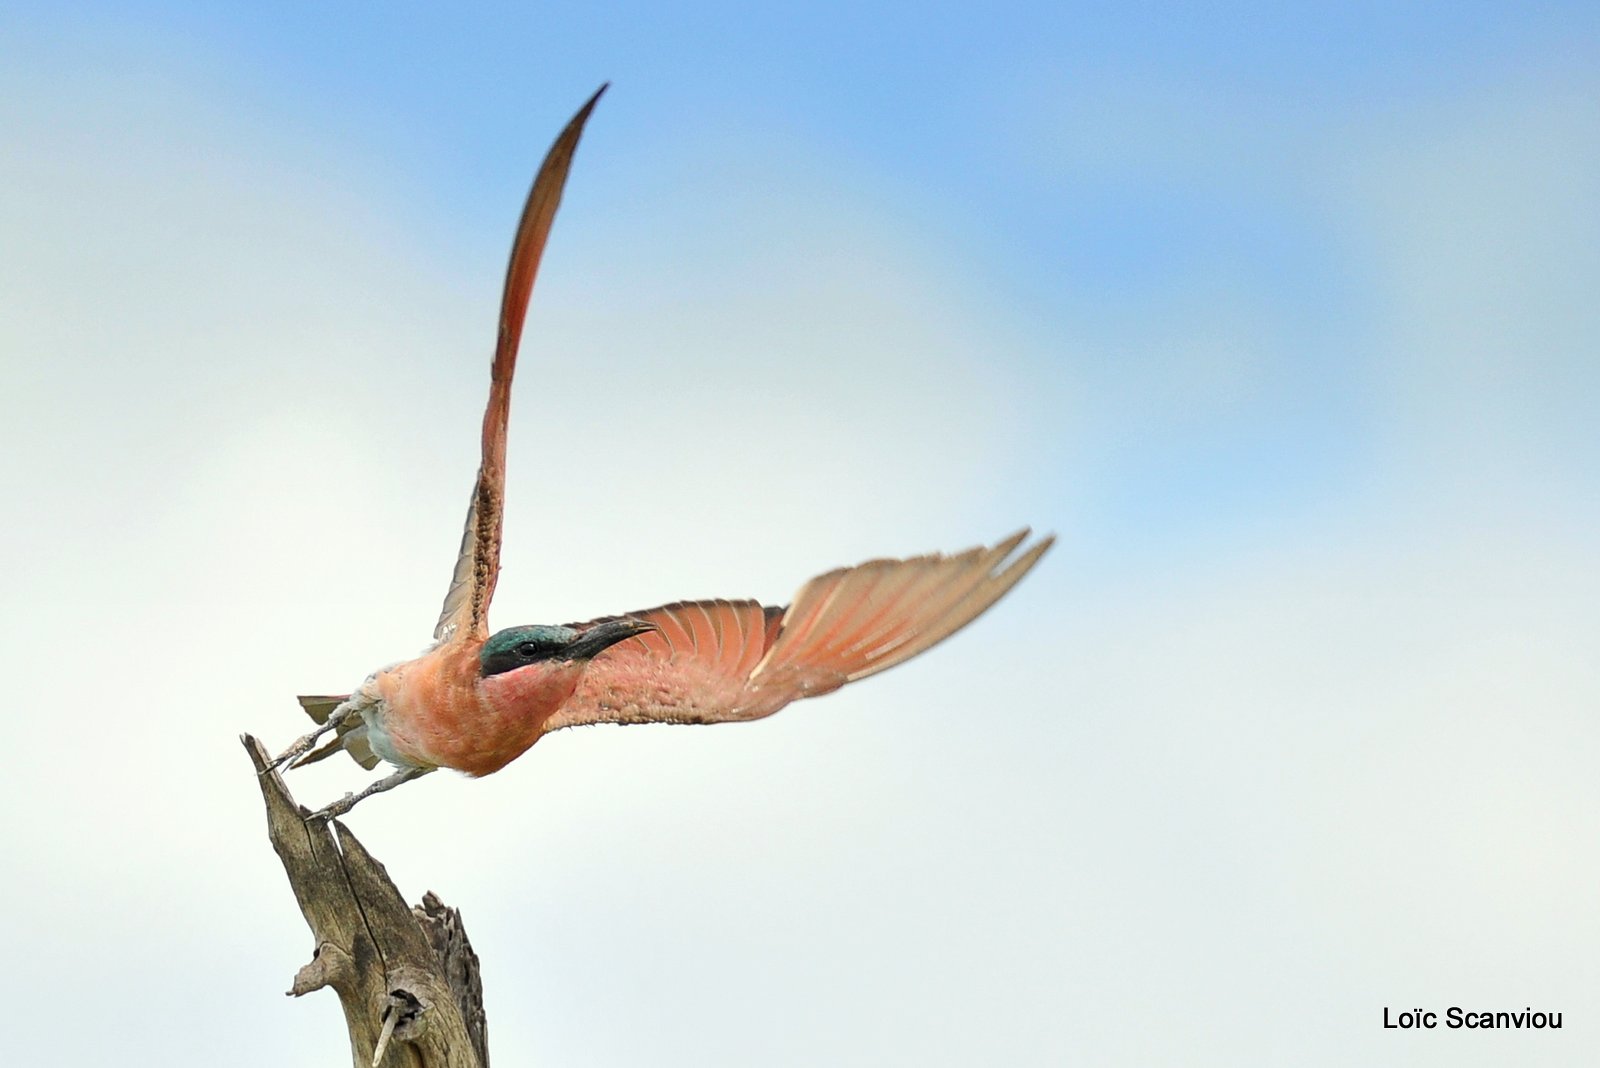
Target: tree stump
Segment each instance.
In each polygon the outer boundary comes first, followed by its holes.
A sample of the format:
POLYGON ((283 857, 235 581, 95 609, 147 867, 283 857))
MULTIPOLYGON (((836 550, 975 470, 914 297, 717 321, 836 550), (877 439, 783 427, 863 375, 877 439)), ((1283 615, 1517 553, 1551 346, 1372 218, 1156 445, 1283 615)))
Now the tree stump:
POLYGON ((312 960, 299 970, 288 993, 296 997, 329 986, 337 993, 344 1011, 354 1068, 382 1066, 417 1068, 487 1068, 486 1025, 477 959, 457 913, 429 891, 417 907, 409 907, 382 867, 340 821, 306 823, 307 810, 295 802, 278 772, 262 774, 271 758, 258 740, 246 734, 241 739, 253 762, 266 808, 269 836, 316 942, 312 960))

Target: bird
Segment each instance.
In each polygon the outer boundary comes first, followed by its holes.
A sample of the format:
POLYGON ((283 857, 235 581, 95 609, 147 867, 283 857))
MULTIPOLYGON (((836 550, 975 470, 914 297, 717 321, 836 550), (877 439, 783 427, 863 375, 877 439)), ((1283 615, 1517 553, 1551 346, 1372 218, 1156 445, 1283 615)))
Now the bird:
POLYGON ((536 176, 517 226, 503 289, 489 394, 482 425, 481 459, 452 576, 431 644, 421 655, 374 671, 352 694, 298 697, 316 726, 267 764, 262 773, 309 764, 343 750, 369 772, 383 761, 397 770, 305 817, 310 821, 341 817, 364 799, 445 767, 478 777, 498 772, 552 731, 585 724, 714 723, 760 719, 799 699, 820 696, 911 659, 973 621, 1020 581, 1054 543, 1051 534, 1031 541, 1026 527, 994 544, 953 553, 877 559, 828 571, 804 583, 787 606, 770 606, 753 599, 688 600, 566 625, 523 625, 490 632, 488 614, 500 567, 511 386, 528 305, 552 224, 583 128, 607 86, 603 84, 574 115, 553 143, 536 176))

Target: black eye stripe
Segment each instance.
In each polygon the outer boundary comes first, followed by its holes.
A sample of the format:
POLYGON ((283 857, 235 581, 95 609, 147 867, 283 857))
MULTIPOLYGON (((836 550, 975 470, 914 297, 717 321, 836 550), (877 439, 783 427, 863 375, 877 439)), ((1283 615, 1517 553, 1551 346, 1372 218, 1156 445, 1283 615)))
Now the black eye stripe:
POLYGON ((567 643, 557 638, 545 638, 536 637, 525 639, 515 644, 502 646, 492 651, 486 649, 480 657, 480 674, 485 677, 556 659, 566 651, 567 643))
POLYGON ((480 652, 480 675, 484 677, 538 664, 571 659, 571 652, 579 635, 578 630, 562 627, 532 626, 508 629, 490 637, 480 652))

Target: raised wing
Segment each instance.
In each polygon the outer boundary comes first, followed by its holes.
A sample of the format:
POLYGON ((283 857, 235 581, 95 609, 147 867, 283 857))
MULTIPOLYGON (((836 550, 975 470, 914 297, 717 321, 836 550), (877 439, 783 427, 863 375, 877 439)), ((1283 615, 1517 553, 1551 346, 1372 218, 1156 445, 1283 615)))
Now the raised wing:
POLYGON ((498 575, 502 527, 507 423, 511 388, 522 330, 532 289, 550 229, 584 124, 607 86, 602 86, 578 111, 552 145, 534 181, 517 230, 505 280, 489 396, 482 428, 482 458, 452 579, 434 634, 436 640, 487 636, 487 613, 498 575))
POLYGON ((876 560, 826 573, 806 583, 788 608, 763 607, 754 601, 681 602, 628 615, 655 623, 658 629, 618 643, 594 659, 574 695, 549 721, 547 730, 590 723, 703 723, 748 720, 770 715, 796 699, 823 694, 907 660, 954 633, 986 610, 1025 575, 1054 541, 1049 535, 1018 553, 1029 532, 1023 530, 992 547, 973 548, 959 554, 876 560))

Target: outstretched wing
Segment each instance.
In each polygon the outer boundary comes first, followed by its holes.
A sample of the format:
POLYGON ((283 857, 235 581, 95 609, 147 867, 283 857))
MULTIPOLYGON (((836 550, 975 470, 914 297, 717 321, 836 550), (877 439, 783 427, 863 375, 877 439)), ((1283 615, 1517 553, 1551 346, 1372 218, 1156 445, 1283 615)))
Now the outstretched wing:
POLYGON ((1025 575, 1054 541, 1049 535, 1018 552, 1029 532, 1024 530, 990 548, 978 547, 950 556, 935 554, 899 560, 876 560, 826 573, 805 584, 787 608, 765 607, 754 601, 680 602, 628 615, 656 624, 657 629, 616 644, 594 659, 574 695, 551 717, 547 730, 590 723, 701 723, 748 720, 769 715, 796 699, 823 694, 907 660, 954 633, 986 610, 1025 575))
POLYGON ((528 303, 549 232, 584 124, 607 86, 602 86, 571 119, 547 154, 528 196, 513 244, 503 294, 489 396, 482 428, 482 458, 452 579, 434 634, 437 640, 487 635, 487 612, 497 580, 502 527, 507 422, 512 381, 528 303))

